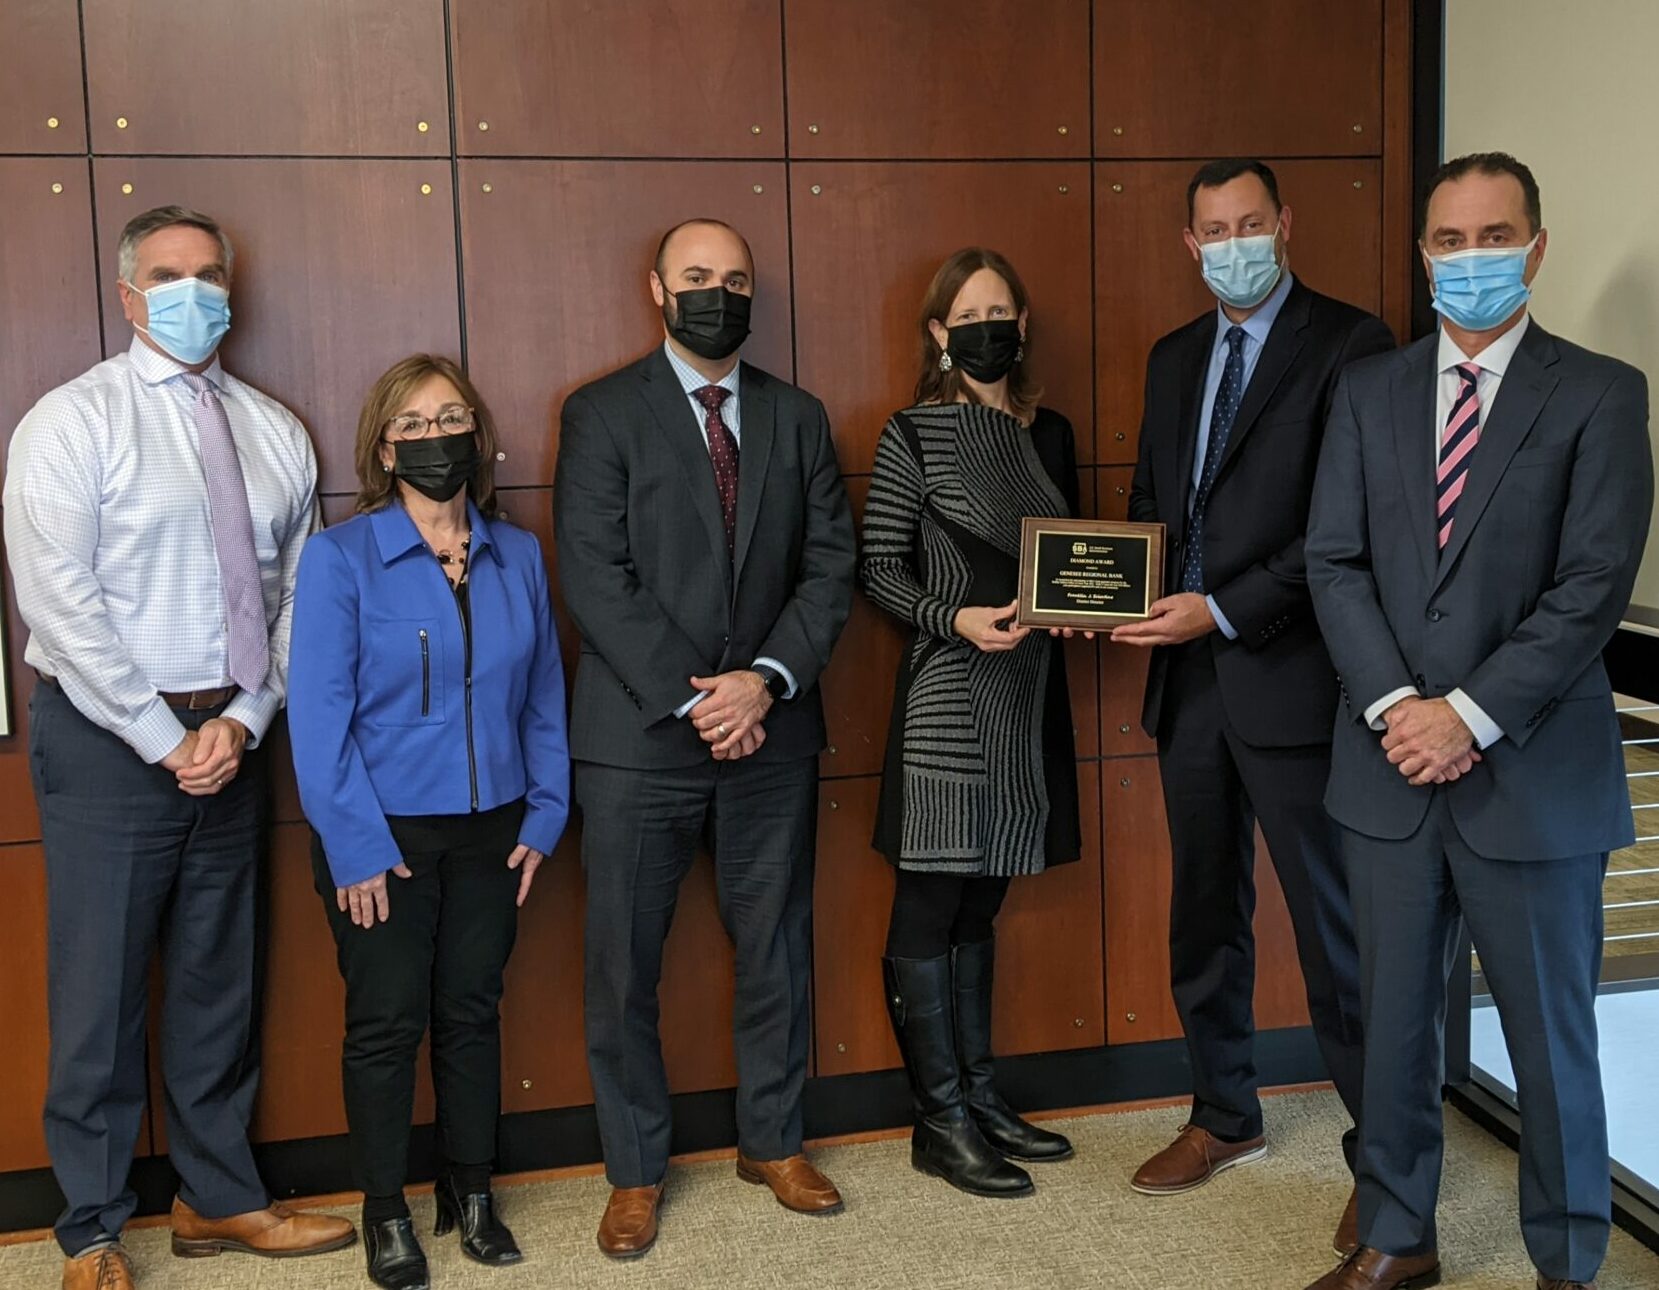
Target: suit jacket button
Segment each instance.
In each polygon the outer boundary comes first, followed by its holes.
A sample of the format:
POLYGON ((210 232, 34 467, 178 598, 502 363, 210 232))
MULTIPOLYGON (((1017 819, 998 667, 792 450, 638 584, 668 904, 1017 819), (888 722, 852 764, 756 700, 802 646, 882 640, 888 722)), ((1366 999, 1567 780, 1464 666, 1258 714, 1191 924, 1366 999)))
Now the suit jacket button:
POLYGON ((1440 621, 1442 617, 1442 612, 1437 608, 1432 608, 1427 611, 1427 617, 1429 621, 1434 622, 1440 621))

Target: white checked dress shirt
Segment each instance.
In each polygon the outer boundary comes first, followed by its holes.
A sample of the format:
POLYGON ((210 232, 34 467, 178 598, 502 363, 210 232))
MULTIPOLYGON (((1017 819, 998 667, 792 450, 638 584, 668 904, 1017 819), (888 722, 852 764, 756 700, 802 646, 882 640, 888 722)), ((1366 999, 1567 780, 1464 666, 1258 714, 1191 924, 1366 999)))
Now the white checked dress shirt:
MULTIPOLYGON (((181 742, 186 730, 158 693, 206 690, 229 686, 225 609, 190 390, 183 379, 184 367, 134 338, 131 348, 49 393, 23 418, 11 442, 4 494, 5 539, 21 614, 30 631, 25 661, 56 680, 81 714, 124 739, 148 764, 162 760, 181 742)), ((270 669, 257 693, 237 693, 223 712, 249 729, 250 746, 262 738, 285 698, 293 587, 301 549, 316 524, 316 463, 301 422, 276 401, 225 373, 216 358, 203 375, 216 387, 226 411, 248 491, 270 643, 270 669)))
MULTIPOLYGON (((1435 418, 1432 460, 1439 461, 1442 437, 1463 381, 1458 371, 1459 365, 1473 361, 1481 368, 1476 381, 1476 401, 1482 426, 1488 421, 1505 373, 1530 323, 1530 315, 1524 315, 1522 321, 1475 356, 1466 356, 1442 328, 1438 338, 1435 418)), ((1485 749, 1502 738, 1505 733, 1471 697, 1458 687, 1445 697, 1472 733, 1476 748, 1485 749)), ((1381 715, 1398 700, 1418 694, 1417 690, 1403 688, 1386 695, 1371 705, 1364 716, 1374 731, 1387 728, 1381 715)), ((1480 449, 1478 440, 1469 457, 1471 470, 1478 470, 1480 449)))

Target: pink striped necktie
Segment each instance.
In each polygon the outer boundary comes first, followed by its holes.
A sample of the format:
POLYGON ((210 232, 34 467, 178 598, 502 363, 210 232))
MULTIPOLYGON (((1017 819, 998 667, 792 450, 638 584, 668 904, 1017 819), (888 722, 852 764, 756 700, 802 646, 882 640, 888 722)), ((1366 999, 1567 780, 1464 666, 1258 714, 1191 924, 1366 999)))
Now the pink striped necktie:
POLYGON ((228 639, 228 669, 231 680, 243 691, 252 695, 260 689, 269 671, 269 641, 267 620, 246 485, 225 408, 213 383, 199 374, 186 372, 183 378, 195 396, 193 408, 210 511, 211 528, 225 604, 228 639))
POLYGON ((1444 550, 1451 535, 1457 504, 1464 491, 1467 479, 1469 459, 1480 437, 1480 423, 1477 380, 1481 368, 1474 362, 1464 362, 1457 367, 1461 382, 1441 439, 1437 474, 1438 546, 1444 550))

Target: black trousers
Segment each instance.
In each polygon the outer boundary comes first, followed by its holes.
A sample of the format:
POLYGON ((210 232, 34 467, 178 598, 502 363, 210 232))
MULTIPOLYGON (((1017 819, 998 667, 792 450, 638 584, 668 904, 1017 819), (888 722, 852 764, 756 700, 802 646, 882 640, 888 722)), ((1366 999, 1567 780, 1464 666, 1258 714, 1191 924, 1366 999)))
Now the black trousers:
POLYGON ((608 1179, 615 1188, 655 1185, 666 1173, 671 1138, 670 1098, 660 1045, 658 992, 664 943, 673 917, 680 884, 693 863, 698 843, 710 831, 722 921, 736 948, 734 1025, 739 1087, 735 1106, 740 1149, 750 1158, 773 1161, 801 1152, 801 1104, 809 1041, 808 986, 811 962, 811 900, 818 764, 813 757, 778 762, 747 759, 663 770, 640 770, 577 762, 573 786, 583 813, 582 855, 587 880, 585 1018, 589 1064, 608 1179))
MULTIPOLYGON (((1322 804, 1331 761, 1329 746, 1258 748, 1245 743, 1229 726, 1216 677, 1210 643, 1202 639, 1172 649, 1158 745, 1173 859, 1170 941, 1173 996, 1182 1020, 1195 1081, 1192 1122, 1224 1139, 1241 1140, 1263 1133, 1253 1048, 1255 953, 1252 923, 1256 903, 1254 825, 1259 819, 1291 916, 1315 1035, 1334 1085, 1357 1126, 1360 1117, 1363 1070, 1358 964, 1353 918, 1337 833, 1322 804)), ((1357 1134, 1343 1138, 1348 1164, 1354 1166, 1357 1134)))
MULTIPOLYGON (((239 775, 211 798, 183 794, 172 772, 145 763, 119 738, 86 719, 57 687, 37 684, 30 703, 30 765, 41 816, 47 880, 47 953, 50 1056, 44 1117, 47 1146, 67 1206, 56 1224, 57 1240, 68 1255, 118 1233, 137 1207, 128 1177, 146 1100, 146 1021, 151 957, 158 949, 163 973, 161 1059, 171 1161, 180 1176, 180 1196, 204 1216, 223 1217, 264 1207, 269 1202, 246 1138, 258 1081, 258 866, 267 793, 265 757, 259 749, 246 754, 239 775)), ((223 709, 177 713, 186 729, 196 729, 223 709)))
POLYGON ((979 943, 993 938, 994 920, 1008 892, 1009 877, 974 877, 901 869, 897 870, 886 948, 887 957, 922 959, 944 957, 954 945, 979 943))
POLYGON ((313 872, 335 940, 346 993, 342 1073, 354 1182, 368 1197, 396 1195, 405 1185, 418 1049, 429 1025, 440 1147, 449 1165, 487 1166, 494 1161, 500 1106, 500 1005, 504 970, 516 938, 518 872, 506 866, 524 816, 522 800, 478 815, 393 818, 392 829, 412 878, 388 875, 389 920, 364 930, 341 911, 320 841, 313 835, 313 872))

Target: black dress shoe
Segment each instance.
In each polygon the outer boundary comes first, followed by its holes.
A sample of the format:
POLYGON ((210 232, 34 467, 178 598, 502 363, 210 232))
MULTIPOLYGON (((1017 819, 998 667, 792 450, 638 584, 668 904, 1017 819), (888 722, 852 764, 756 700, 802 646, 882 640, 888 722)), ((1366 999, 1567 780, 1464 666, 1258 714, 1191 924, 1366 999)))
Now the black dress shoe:
POLYGON ((521 1263, 523 1256, 512 1233, 496 1216, 492 1194, 489 1190, 463 1195, 458 1193, 452 1178, 445 1176, 438 1181, 435 1191, 437 1219, 433 1235, 442 1236, 459 1224, 461 1248, 464 1254, 475 1261, 492 1267, 521 1263))
POLYGON ((385 1290, 429 1290, 430 1284, 427 1261, 415 1235, 411 1218, 405 1216, 362 1225, 369 1279, 385 1290))

